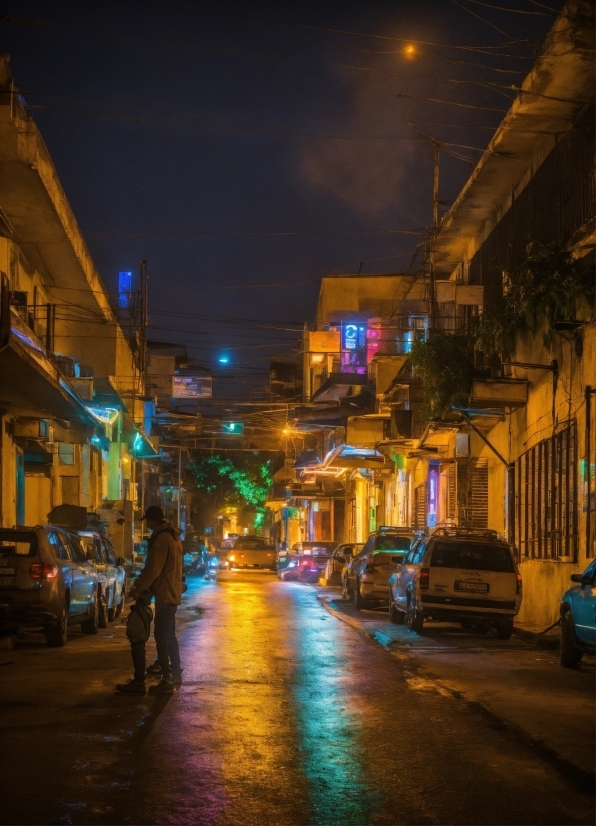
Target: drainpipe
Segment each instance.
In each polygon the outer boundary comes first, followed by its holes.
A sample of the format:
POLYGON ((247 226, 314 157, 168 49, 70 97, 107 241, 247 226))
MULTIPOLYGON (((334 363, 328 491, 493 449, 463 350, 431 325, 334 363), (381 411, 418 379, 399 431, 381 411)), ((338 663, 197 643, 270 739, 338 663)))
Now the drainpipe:
POLYGON ((585 389, 586 418, 585 431, 586 476, 587 488, 586 527, 585 537, 586 541, 586 556, 590 558, 591 524, 591 427, 591 397, 596 391, 588 384, 585 389))

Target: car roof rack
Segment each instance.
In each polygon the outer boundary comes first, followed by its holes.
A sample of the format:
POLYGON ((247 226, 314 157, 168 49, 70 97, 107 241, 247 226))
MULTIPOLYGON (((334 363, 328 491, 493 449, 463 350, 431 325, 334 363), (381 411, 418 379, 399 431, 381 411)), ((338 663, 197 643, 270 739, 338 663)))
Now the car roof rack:
POLYGON ((490 529, 481 529, 452 525, 439 525, 427 530, 427 536, 439 536, 469 538, 480 538, 499 541, 505 541, 501 535, 497 531, 490 529))

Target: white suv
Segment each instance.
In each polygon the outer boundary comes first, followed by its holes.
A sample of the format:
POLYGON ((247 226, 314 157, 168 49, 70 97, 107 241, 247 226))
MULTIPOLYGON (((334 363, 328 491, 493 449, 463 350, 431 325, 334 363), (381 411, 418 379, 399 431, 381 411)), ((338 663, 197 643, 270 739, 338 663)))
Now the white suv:
POLYGON ((522 596, 522 581, 515 559, 513 547, 500 539, 495 531, 477 531, 458 528, 439 528, 413 544, 412 548, 390 579, 389 618, 394 623, 406 622, 411 630, 419 632, 427 618, 442 622, 459 621, 464 628, 476 626, 483 630, 491 626, 496 627, 498 638, 507 639, 512 635, 514 619, 520 608, 522 596))

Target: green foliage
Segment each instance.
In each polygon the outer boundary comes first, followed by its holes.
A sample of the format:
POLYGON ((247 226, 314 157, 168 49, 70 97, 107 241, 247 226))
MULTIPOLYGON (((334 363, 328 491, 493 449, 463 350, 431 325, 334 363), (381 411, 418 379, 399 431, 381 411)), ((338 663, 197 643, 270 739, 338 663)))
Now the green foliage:
POLYGON ((513 355, 517 333, 522 330, 535 331, 542 323, 546 324, 543 340, 545 346, 550 347, 557 322, 574 320, 584 304, 593 309, 595 300, 594 272, 572 258, 570 252, 559 245, 550 245, 539 248, 530 248, 527 259, 510 272, 505 274, 503 305, 500 312, 482 318, 476 333, 476 344, 489 360, 495 355, 507 357, 513 355))
POLYGON ((474 357, 473 340, 467 334, 436 331, 425 341, 419 341, 414 344, 411 355, 411 360, 416 373, 422 382, 424 390, 424 399, 421 411, 421 418, 426 421, 442 418, 449 412, 451 405, 466 406, 471 389, 474 373, 474 357))
POLYGON ((201 518, 205 524, 212 520, 218 510, 225 505, 251 506, 262 514, 267 494, 273 482, 268 463, 263 463, 259 457, 254 455, 225 458, 216 453, 190 462, 187 468, 187 487, 194 488, 193 503, 193 512, 201 518))

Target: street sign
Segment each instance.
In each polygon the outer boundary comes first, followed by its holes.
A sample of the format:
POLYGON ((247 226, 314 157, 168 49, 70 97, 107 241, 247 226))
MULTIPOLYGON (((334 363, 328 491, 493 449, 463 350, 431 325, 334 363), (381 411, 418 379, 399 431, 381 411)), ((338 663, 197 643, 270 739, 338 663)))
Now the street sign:
POLYGON ((225 434, 232 435, 243 435, 244 429, 244 423, 236 421, 231 421, 227 422, 221 422, 221 432, 225 434))
POLYGON ((186 375, 182 376, 172 376, 172 399, 185 399, 208 398, 212 397, 212 376, 193 376, 186 375))

